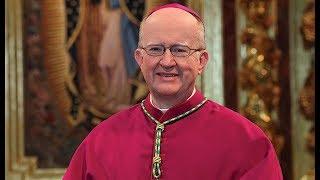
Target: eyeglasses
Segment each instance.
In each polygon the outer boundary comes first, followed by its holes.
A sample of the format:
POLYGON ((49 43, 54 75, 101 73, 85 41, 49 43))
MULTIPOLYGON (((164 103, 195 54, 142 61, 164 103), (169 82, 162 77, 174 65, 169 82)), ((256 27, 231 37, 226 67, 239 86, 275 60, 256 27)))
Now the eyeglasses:
POLYGON ((148 45, 150 46, 142 47, 138 47, 145 50, 148 55, 153 56, 162 56, 166 50, 167 49, 169 49, 172 55, 176 57, 186 57, 197 51, 205 50, 202 48, 196 49, 192 49, 187 46, 181 45, 173 45, 169 47, 165 47, 164 45, 148 45))

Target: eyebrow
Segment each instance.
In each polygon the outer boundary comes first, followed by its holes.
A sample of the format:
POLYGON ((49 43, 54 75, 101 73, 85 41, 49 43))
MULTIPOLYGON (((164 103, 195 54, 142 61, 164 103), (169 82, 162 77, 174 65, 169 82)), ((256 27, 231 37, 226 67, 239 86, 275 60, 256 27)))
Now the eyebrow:
POLYGON ((152 46, 161 45, 166 47, 171 46, 169 47, 178 45, 181 46, 189 46, 185 43, 176 43, 172 44, 160 43, 149 43, 151 44, 146 44, 146 46, 152 46))

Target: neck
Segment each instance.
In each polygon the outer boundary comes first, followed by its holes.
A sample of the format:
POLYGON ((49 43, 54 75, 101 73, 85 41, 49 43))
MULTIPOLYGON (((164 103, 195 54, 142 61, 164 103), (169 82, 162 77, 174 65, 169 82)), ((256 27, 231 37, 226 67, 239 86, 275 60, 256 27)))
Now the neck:
POLYGON ((185 95, 179 97, 173 96, 167 96, 159 95, 155 93, 151 93, 150 100, 152 105, 159 109, 168 109, 180 103, 184 102, 193 96, 196 91, 195 87, 193 90, 193 91, 188 92, 184 94, 185 95))

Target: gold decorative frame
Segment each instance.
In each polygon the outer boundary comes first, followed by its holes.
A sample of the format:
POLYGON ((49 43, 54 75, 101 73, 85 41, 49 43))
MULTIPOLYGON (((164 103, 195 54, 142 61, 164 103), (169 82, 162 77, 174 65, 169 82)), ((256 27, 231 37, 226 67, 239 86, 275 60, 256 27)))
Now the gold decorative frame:
POLYGON ((5 0, 5 179, 8 180, 15 179, 13 180, 52 179, 61 179, 66 169, 41 169, 37 167, 37 158, 25 156, 24 141, 24 77, 23 66, 24 68, 23 59, 23 37, 22 39, 23 31, 22 24, 23 12, 22 10, 23 0, 5 0))

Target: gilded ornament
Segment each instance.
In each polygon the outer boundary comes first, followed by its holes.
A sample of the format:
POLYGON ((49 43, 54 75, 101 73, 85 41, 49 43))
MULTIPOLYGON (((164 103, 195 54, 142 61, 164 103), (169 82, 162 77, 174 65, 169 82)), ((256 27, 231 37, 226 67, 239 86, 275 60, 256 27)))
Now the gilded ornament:
POLYGON ((255 93, 251 93, 248 98, 248 100, 245 106, 244 107, 244 115, 255 122, 263 121, 265 122, 269 122, 271 118, 269 114, 269 112, 267 112, 267 108, 264 102, 259 96, 259 95, 255 93))
POLYGON ((241 74, 240 78, 240 82, 243 88, 247 89, 257 85, 266 83, 271 80, 271 66, 264 61, 264 56, 262 55, 254 55, 252 56, 248 56, 243 62, 243 68, 240 73, 241 74))
POLYGON ((276 150, 278 155, 280 154, 284 143, 284 138, 277 127, 271 114, 276 113, 278 108, 281 90, 279 85, 278 74, 278 67, 281 56, 281 52, 277 47, 275 41, 270 36, 267 29, 274 23, 274 16, 271 15, 271 4, 272 0, 240 0, 240 5, 247 19, 247 24, 240 37, 240 41, 246 46, 246 56, 242 63, 240 73, 239 71, 240 78, 239 78, 242 89, 247 91, 247 102, 241 110, 244 115, 263 129, 270 139, 276 150))
POLYGON ((240 0, 240 6, 243 10, 249 21, 250 21, 254 24, 265 27, 265 28, 269 27, 272 23, 272 18, 269 14, 270 7, 271 3, 271 0, 240 0))
POLYGON ((305 48, 308 49, 312 48, 314 44, 315 38, 315 2, 310 0, 306 7, 302 18, 302 23, 300 28, 302 35, 305 48))
POLYGON ((315 169, 311 169, 313 170, 309 170, 307 173, 306 175, 305 173, 304 177, 303 175, 300 180, 315 180, 315 169))
POLYGON ((314 154, 315 152, 315 126, 313 125, 309 130, 309 131, 306 137, 306 149, 310 152, 308 153, 314 154))
MULTIPOLYGON (((300 92, 299 101, 300 109, 302 113, 306 118, 308 120, 314 123, 316 117, 314 116, 315 110, 315 78, 314 63, 314 59, 312 59, 311 64, 311 69, 303 87, 300 92)), ((307 3, 302 19, 302 23, 300 28, 302 35, 304 45, 305 49, 310 49, 314 48, 315 34, 315 0, 311 0, 307 3)), ((308 133, 306 137, 306 148, 309 153, 314 157, 315 147, 315 128, 314 124, 313 124, 308 133)), ((300 180, 315 180, 315 169, 310 169, 300 180)))
POLYGON ((315 74, 313 70, 309 73, 309 74, 306 80, 305 84, 300 93, 299 99, 299 103, 301 111, 305 116, 307 119, 313 121, 315 116, 315 89, 314 91, 315 85, 315 74))

